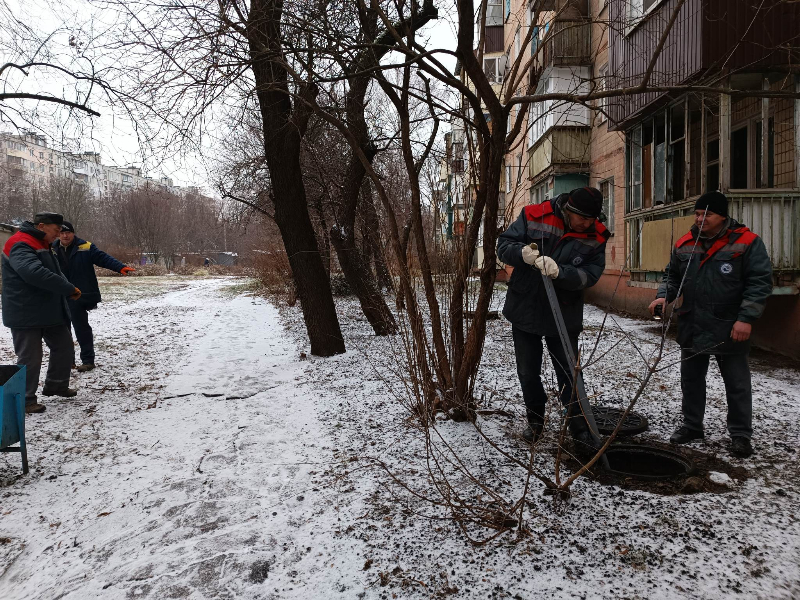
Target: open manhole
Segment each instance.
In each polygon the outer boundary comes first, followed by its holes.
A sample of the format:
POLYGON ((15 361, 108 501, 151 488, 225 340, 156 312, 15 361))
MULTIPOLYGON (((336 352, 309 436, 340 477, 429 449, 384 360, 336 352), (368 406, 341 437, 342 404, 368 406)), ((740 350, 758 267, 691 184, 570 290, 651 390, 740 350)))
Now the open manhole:
MULTIPOLYGON (((592 410, 599 433, 603 435, 611 435, 615 429, 623 414, 624 410, 617 408, 609 407, 593 406, 592 410)), ((617 436, 632 436, 643 432, 647 430, 649 425, 645 416, 639 413, 631 412, 626 416, 617 436)))
POLYGON ((692 461, 674 452, 656 447, 627 444, 611 445, 605 453, 608 459, 610 471, 615 474, 644 480, 667 480, 689 475, 695 471, 692 461))

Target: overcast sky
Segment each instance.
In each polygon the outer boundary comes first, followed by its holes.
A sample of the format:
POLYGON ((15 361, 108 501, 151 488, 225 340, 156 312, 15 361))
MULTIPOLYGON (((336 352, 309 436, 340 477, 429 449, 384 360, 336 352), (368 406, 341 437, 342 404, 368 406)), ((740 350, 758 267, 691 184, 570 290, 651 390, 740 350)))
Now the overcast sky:
MULTIPOLYGON (((210 170, 213 165, 213 153, 224 149, 224 142, 209 136, 206 146, 200 152, 176 148, 171 152, 159 152, 157 156, 141 149, 136 133, 136 124, 119 107, 109 103, 101 97, 94 94, 90 106, 102 114, 99 118, 77 118, 67 110, 51 111, 51 107, 27 103, 22 106, 26 115, 54 146, 72 151, 91 151, 100 153, 104 164, 123 166, 131 164, 143 167, 149 176, 165 175, 172 178, 176 185, 199 185, 210 190, 210 170)), ((83 0, 0 0, 0 19, 8 20, 9 14, 29 26, 36 37, 44 38, 51 36, 47 43, 64 57, 75 57, 75 51, 69 42, 80 26, 79 39, 100 35, 113 16, 83 0)), ((17 76, 11 81, 14 91, 41 93, 74 99, 76 93, 69 81, 51 74, 38 74, 32 71, 28 77, 17 76)), ((439 8, 440 19, 425 26, 421 36, 429 36, 429 47, 454 49, 456 23, 454 3, 449 0, 439 8)), ((451 70, 455 67, 455 57, 439 54, 438 59, 451 70)), ((0 60, 5 63, 8 56, 4 44, 0 43, 0 60)), ((8 122, 0 124, 0 130, 9 131, 13 129, 8 122)), ((95 66, 103 60, 96 56, 95 66)), ((20 123, 24 120, 18 117, 15 121, 20 123)), ((88 61, 84 61, 83 67, 88 67, 88 61)))

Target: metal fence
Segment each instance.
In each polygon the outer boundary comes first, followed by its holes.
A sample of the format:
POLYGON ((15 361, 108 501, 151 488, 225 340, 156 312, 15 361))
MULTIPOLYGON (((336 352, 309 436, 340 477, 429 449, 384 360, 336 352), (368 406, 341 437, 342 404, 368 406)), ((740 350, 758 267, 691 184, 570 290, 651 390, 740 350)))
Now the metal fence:
POLYGON ((748 192, 741 193, 728 193, 730 216, 748 227, 763 239, 775 270, 800 270, 800 195, 796 192, 778 193, 774 191, 766 193, 748 192))

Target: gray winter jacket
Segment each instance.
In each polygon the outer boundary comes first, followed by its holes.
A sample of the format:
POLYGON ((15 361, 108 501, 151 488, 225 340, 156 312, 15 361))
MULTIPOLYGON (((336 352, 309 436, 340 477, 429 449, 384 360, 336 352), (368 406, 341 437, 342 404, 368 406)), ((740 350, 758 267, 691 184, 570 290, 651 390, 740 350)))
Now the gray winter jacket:
POLYGON ((75 287, 63 277, 55 255, 50 245, 44 241, 44 233, 40 231, 30 222, 25 222, 19 231, 6 241, 2 253, 2 319, 4 325, 13 329, 42 328, 69 324, 70 318, 66 298, 74 293, 75 287))
POLYGON ((733 342, 730 336, 735 322, 754 323, 763 313, 767 298, 772 292, 772 267, 766 248, 760 237, 733 219, 729 219, 715 238, 705 243, 697 240, 698 230, 696 226, 676 242, 657 294, 657 298, 666 298, 669 303, 682 296, 682 304, 675 310, 678 317, 678 341, 682 348, 700 353, 721 354, 748 352, 750 342, 733 342))

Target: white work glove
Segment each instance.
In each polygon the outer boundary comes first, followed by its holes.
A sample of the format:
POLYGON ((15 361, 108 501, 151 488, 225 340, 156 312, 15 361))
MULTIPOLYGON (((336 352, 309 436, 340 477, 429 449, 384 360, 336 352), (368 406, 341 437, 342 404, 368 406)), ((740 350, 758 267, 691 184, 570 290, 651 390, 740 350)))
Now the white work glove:
POLYGON ((534 244, 523 246, 521 253, 523 261, 529 265, 534 265, 535 261, 540 254, 540 253, 534 244))
POLYGON ((550 256, 539 256, 534 262, 534 266, 538 268, 544 275, 552 279, 558 278, 559 272, 559 268, 556 262, 550 256))

